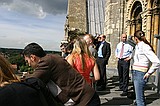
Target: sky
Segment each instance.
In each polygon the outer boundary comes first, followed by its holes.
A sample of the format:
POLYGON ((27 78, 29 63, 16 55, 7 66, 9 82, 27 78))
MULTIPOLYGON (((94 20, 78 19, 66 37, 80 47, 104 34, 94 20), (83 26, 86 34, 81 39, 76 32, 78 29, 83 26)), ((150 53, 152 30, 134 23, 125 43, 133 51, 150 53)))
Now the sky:
POLYGON ((32 42, 36 42, 44 48, 44 50, 59 51, 60 51, 60 47, 59 47, 61 42, 64 38, 64 26, 66 18, 67 10, 67 4, 68 0, 0 0, 0 48, 13 48, 22 49, 28 44, 32 42))

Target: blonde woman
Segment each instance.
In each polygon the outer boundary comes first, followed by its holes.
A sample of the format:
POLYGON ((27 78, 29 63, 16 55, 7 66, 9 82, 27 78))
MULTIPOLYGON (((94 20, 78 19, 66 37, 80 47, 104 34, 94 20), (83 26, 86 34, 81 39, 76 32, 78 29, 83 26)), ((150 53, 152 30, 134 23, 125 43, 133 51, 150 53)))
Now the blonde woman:
POLYGON ((66 58, 69 63, 85 78, 87 82, 91 85, 90 72, 92 71, 94 75, 94 81, 96 81, 100 79, 100 76, 97 64, 96 65, 96 61, 95 59, 91 54, 88 48, 88 46, 85 40, 81 37, 77 37, 74 42, 73 47, 72 53, 66 58))

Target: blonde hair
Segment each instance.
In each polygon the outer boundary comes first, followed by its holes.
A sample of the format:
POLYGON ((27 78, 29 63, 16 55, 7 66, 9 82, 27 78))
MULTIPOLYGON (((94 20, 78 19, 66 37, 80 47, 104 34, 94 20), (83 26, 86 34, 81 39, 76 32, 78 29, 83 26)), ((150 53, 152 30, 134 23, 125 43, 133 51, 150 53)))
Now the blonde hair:
POLYGON ((0 86, 4 83, 8 82, 6 83, 18 82, 19 81, 15 74, 13 73, 13 69, 11 65, 7 60, 8 59, 5 59, 1 54, 0 56, 0 86))
POLYGON ((82 69, 84 69, 85 65, 85 61, 84 56, 85 54, 89 56, 89 58, 94 58, 91 54, 87 45, 86 41, 81 37, 77 37, 74 41, 73 49, 71 54, 74 56, 74 55, 78 54, 80 57, 82 64, 82 69))

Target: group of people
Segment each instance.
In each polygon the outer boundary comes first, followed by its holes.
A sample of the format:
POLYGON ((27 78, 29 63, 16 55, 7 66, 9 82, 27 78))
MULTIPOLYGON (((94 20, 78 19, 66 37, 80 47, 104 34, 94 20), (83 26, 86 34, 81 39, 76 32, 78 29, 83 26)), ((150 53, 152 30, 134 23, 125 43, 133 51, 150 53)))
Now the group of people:
MULTIPOLYGON (((94 38, 91 34, 87 34, 76 38, 73 42, 72 50, 68 54, 63 57, 55 54, 46 54, 42 47, 36 43, 31 43, 26 46, 23 51, 23 55, 25 60, 29 66, 31 66, 35 71, 31 74, 27 74, 24 79, 19 79, 13 72, 13 70, 9 62, 2 56, 0 56, 0 99, 0 104, 5 104, 2 106, 16 105, 18 106, 24 104, 24 106, 50 106, 59 105, 74 106, 72 105, 81 106, 100 106, 100 99, 97 93, 96 90, 101 90, 105 90, 107 82, 106 73, 106 66, 108 62, 111 52, 110 44, 105 41, 106 37, 105 35, 99 35, 95 44, 94 42, 94 38), (41 86, 33 86, 36 81, 36 84, 41 84, 41 86), (44 91, 42 92, 38 93, 37 89, 44 91), (93 87, 93 85, 96 86, 96 89, 93 87), (34 90, 33 88, 38 88, 34 90)), ((150 75, 155 72, 155 70, 159 68, 160 64, 160 60, 158 58, 155 54, 153 48, 150 44, 146 39, 143 31, 137 30, 133 37, 134 39, 132 43, 127 42, 127 35, 122 33, 121 38, 121 42, 116 45, 115 56, 119 59, 117 64, 119 79, 119 90, 123 90, 121 96, 127 96, 128 90, 129 75, 130 65, 130 61, 133 60, 132 68, 132 72, 137 106, 145 106, 144 88, 150 75), (153 65, 149 66, 151 61, 153 65), (135 42, 135 46, 131 45, 135 42)))
POLYGON ((127 96, 128 92, 129 73, 129 69, 131 68, 131 70, 133 81, 134 90, 136 95, 136 102, 137 106, 144 106, 146 105, 145 100, 144 90, 149 77, 160 67, 160 61, 154 52, 154 50, 150 43, 146 40, 145 34, 143 31, 139 30, 134 33, 134 36, 131 36, 129 40, 127 42, 127 36, 126 34, 122 34, 121 37, 121 42, 117 44, 116 50, 115 51, 115 55, 118 59, 117 67, 119 76, 119 90, 121 90, 124 92, 120 95, 123 96, 127 96), (131 66, 130 63, 130 61, 131 62, 131 66), (131 61, 132 60, 132 63, 131 61))
POLYGON ((106 37, 104 34, 100 35, 96 38, 95 38, 90 34, 85 34, 84 36, 80 36, 75 39, 74 38, 73 44, 73 48, 71 53, 66 55, 69 55, 64 58, 73 66, 74 70, 75 69, 82 75, 91 86, 97 90, 105 90, 106 88, 107 79, 106 76, 106 66, 108 63, 109 58, 111 54, 111 50, 110 45, 109 43, 105 41, 106 37))
MULTIPOLYGON (((53 99, 56 101, 56 100, 60 101, 60 103, 64 105, 89 106, 100 106, 100 101, 99 97, 93 88, 86 81, 82 75, 77 72, 65 59, 58 55, 54 54, 46 54, 42 47, 36 43, 30 43, 24 48, 23 53, 24 58, 28 65, 32 67, 34 70, 33 74, 30 74, 25 77, 25 81, 31 78, 37 78, 41 80, 49 89, 51 84, 54 86, 50 88, 52 88, 56 87, 59 88, 57 92, 54 92, 55 94, 53 99)), ((6 60, 2 57, 0 57, 4 59, 2 59, 0 65, 1 69, 0 70, 0 74, 1 80, 0 84, 3 85, 6 83, 9 83, 7 84, 1 88, 0 93, 2 99, 0 99, 0 103, 4 106, 8 106, 12 104, 15 105, 17 102, 16 106, 24 104, 24 106, 48 106, 43 104, 41 101, 41 97, 42 96, 38 97, 39 95, 35 92, 30 92, 26 89, 22 89, 24 85, 22 86, 21 80, 18 80, 11 69, 12 69, 9 63, 6 67, 6 60), (17 86, 15 88, 15 83, 12 81, 16 81, 17 86), (39 100, 41 102, 38 102, 38 98, 39 100), (11 87, 12 89, 9 88, 11 87)), ((51 106, 55 106, 55 104, 48 104, 51 106)))

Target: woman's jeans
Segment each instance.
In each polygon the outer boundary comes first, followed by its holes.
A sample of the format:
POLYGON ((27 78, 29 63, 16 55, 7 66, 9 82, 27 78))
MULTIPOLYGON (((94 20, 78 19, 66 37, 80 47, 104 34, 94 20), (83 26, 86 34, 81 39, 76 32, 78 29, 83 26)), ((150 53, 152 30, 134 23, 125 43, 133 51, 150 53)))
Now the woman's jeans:
POLYGON ((146 104, 145 103, 144 88, 148 80, 149 79, 143 79, 143 78, 145 74, 145 72, 143 72, 136 70, 132 70, 132 74, 135 90, 136 96, 136 100, 137 106, 145 106, 146 104))

